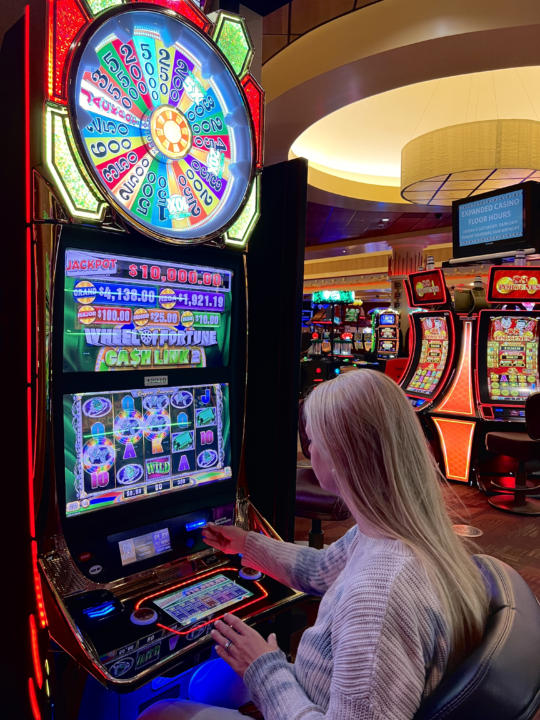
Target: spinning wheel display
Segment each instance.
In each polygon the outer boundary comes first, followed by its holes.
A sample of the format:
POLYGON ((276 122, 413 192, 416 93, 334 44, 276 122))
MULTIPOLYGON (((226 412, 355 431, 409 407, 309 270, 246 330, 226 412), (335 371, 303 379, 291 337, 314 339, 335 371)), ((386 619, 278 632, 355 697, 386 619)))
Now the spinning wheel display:
POLYGON ((173 17, 156 10, 126 8, 93 23, 82 41, 71 68, 71 112, 75 137, 87 168, 110 203, 132 224, 145 233, 169 242, 205 242, 231 225, 245 203, 251 186, 255 155, 251 115, 241 86, 232 68, 206 36, 179 16, 173 17))

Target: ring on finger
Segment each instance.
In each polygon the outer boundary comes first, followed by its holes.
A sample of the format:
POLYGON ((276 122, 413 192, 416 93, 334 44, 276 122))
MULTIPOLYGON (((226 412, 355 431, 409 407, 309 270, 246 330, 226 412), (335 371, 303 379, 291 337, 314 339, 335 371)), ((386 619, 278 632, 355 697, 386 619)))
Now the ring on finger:
POLYGON ((232 640, 230 639, 229 638, 225 644, 224 648, 228 653, 230 647, 232 643, 232 640))

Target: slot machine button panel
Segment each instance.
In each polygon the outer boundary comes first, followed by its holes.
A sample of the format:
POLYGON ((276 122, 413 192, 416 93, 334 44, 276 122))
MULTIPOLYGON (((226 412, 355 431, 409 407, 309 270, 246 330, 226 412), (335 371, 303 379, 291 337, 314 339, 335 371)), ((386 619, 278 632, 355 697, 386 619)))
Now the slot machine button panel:
POLYGON ((149 625, 153 624, 157 621, 158 617, 157 613, 153 608, 142 607, 138 609, 133 611, 130 616, 130 620, 133 624, 141 626, 149 625))

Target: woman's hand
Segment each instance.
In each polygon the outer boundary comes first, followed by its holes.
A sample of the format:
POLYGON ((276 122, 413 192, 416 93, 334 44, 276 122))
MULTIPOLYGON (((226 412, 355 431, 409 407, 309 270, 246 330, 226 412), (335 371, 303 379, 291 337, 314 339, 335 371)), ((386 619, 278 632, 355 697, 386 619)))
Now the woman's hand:
POLYGON ((225 526, 208 523, 202 530, 202 538, 205 543, 227 554, 235 554, 244 552, 245 544, 247 535, 246 531, 236 526, 230 525, 225 526))
POLYGON ((277 643, 276 636, 273 632, 266 640, 256 631, 234 615, 226 614, 222 620, 217 620, 210 635, 216 643, 216 651, 219 657, 224 660, 242 677, 249 665, 263 654, 279 649, 277 643))

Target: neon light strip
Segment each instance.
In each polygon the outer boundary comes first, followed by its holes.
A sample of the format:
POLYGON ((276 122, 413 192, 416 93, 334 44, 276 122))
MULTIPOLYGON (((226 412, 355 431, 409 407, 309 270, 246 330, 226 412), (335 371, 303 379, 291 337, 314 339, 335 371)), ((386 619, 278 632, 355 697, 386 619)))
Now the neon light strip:
POLYGON ((37 629, 34 615, 32 613, 29 617, 30 630, 31 646, 32 656, 36 681, 39 689, 41 689, 43 685, 43 673, 41 667, 37 629))
POLYGON ((34 683, 32 678, 28 678, 28 687, 29 697, 32 713, 34 720, 41 720, 41 715, 37 698, 34 683))
POLYGON ((464 323, 463 344, 461 350, 459 365, 451 386, 443 401, 437 408, 437 412, 444 412, 450 414, 459 414, 474 417, 475 413, 473 398, 471 364, 472 324, 472 320, 466 320, 464 323), (464 390, 463 386, 466 382, 466 403, 465 407, 458 406, 462 398, 455 396, 463 394, 464 390))
POLYGON ((475 422, 441 418, 433 418, 436 427, 440 438, 443 452, 445 467, 445 474, 448 479, 457 480, 467 482, 469 478, 470 462, 473 436, 476 424, 475 422), (443 425, 446 425, 446 435, 449 441, 450 447, 455 447, 454 443, 456 439, 448 436, 450 424, 469 426, 468 438, 465 450, 466 456, 466 460, 465 467, 461 473, 451 472, 448 451, 443 425))
MULTIPOLYGON (((238 569, 231 567, 224 567, 194 577, 187 581, 150 595, 146 596, 138 601, 135 606, 135 610, 139 609, 143 602, 162 595, 166 594, 184 586, 191 585, 206 577, 228 571, 236 572, 238 569)), ((227 610, 220 615, 202 623, 194 626, 190 626, 187 630, 183 631, 176 630, 156 622, 156 626, 178 635, 183 636, 187 635, 220 619, 231 610, 227 610)), ((235 612, 255 603, 268 597, 268 592, 257 582, 253 582, 261 592, 261 596, 253 599, 239 606, 232 608, 235 612)))
POLYGON ((48 5, 47 17, 48 33, 48 62, 47 85, 47 98, 53 98, 53 79, 54 57, 54 43, 53 36, 54 10, 53 8, 55 0, 49 0, 48 5))
POLYGON ((47 618, 45 610, 41 581, 38 567, 37 548, 37 544, 35 540, 31 541, 32 557, 32 567, 37 609, 38 613, 40 627, 43 628, 47 627, 47 618))

